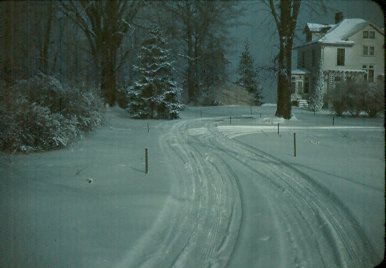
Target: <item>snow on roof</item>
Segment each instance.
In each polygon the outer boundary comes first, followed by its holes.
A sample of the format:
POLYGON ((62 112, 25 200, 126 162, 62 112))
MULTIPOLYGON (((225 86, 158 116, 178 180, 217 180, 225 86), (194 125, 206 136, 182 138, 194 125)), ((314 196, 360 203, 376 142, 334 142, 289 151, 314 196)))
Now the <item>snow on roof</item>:
POLYGON ((306 74, 310 73, 308 70, 304 69, 295 69, 291 71, 291 74, 306 74))
POLYGON ((337 24, 327 32, 324 36, 319 39, 319 42, 324 43, 351 43, 353 42, 346 39, 367 25, 369 23, 365 20, 361 19, 345 19, 338 24, 337 24))
POLYGON ((311 32, 318 32, 322 31, 322 29, 334 27, 335 25, 336 24, 332 24, 326 25, 328 24, 311 23, 307 23, 306 25, 311 32))

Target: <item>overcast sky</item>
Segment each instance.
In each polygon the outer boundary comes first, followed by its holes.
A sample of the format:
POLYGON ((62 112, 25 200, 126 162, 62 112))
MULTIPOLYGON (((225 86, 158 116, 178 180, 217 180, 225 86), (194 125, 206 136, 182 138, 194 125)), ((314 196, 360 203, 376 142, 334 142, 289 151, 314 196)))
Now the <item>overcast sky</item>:
MULTIPOLYGON (((240 24, 232 30, 232 35, 236 38, 232 49, 232 56, 229 68, 231 79, 234 80, 240 53, 243 49, 244 40, 249 40, 251 52, 257 65, 263 66, 271 64, 273 59, 277 53, 278 47, 278 37, 275 29, 274 22, 266 6, 260 1, 244 1, 242 4, 248 6, 247 11, 240 24)), ((327 10, 324 13, 321 7, 320 0, 303 0, 301 11, 299 15, 297 26, 297 39, 294 43, 300 43, 304 41, 302 31, 306 23, 310 22, 330 24, 334 23, 335 12, 342 11, 344 18, 362 18, 370 21, 382 28, 384 24, 383 19, 384 19, 382 10, 375 2, 368 0, 323 0, 327 10)), ((276 97, 276 84, 272 83, 274 77, 269 77, 263 83, 265 102, 274 102, 276 97)))

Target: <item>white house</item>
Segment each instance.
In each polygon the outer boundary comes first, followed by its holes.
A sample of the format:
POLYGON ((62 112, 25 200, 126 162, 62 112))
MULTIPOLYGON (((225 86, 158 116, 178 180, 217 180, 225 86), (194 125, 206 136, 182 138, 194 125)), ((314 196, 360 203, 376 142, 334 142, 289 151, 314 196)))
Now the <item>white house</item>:
POLYGON ((359 18, 343 19, 342 13, 337 13, 335 17, 335 24, 323 25, 325 24, 307 23, 304 29, 304 33, 306 38, 305 43, 296 47, 297 53, 297 69, 292 70, 291 84, 292 88, 292 100, 308 100, 315 90, 322 90, 325 95, 329 90, 335 86, 335 82, 350 79, 360 79, 375 83, 376 79, 384 80, 384 30, 370 22, 359 18))

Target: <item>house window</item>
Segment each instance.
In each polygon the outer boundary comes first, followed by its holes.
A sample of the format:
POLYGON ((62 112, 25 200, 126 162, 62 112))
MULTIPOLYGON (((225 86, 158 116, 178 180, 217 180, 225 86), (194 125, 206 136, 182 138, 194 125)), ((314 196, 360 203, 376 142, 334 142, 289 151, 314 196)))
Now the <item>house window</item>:
POLYGON ((363 46, 363 55, 366 56, 374 56, 375 54, 374 46, 363 46))
POLYGON ((309 77, 306 76, 305 79, 304 89, 304 93, 309 93, 309 83, 310 85, 309 81, 309 77))
POLYGON ((369 49, 369 54, 370 56, 374 56, 374 46, 370 46, 369 49))
POLYGON ((302 51, 301 54, 301 58, 300 67, 305 67, 305 51, 302 51))
POLYGON ((337 51, 337 65, 340 66, 344 66, 345 64, 345 49, 343 48, 338 48, 337 51))
POLYGON ((363 38, 366 39, 375 39, 375 31, 363 31, 363 38))
POLYGON ((362 69, 366 71, 365 76, 364 74, 364 79, 369 82, 374 82, 374 65, 362 65, 362 69))
POLYGON ((315 66, 316 62, 316 50, 314 49, 312 49, 312 66, 315 66))
POLYGON ((368 46, 363 46, 363 55, 366 56, 368 55, 368 46))

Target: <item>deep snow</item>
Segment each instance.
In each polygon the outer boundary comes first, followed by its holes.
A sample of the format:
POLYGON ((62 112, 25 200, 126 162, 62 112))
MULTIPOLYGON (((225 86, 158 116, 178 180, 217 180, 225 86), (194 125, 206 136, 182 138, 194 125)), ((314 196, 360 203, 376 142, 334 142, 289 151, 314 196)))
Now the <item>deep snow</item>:
POLYGON ((0 155, 0 216, 2 220, 0 231, 0 267, 372 267, 382 260, 384 248, 384 139, 383 118, 336 118, 332 127, 332 115, 294 109, 295 118, 289 121, 273 118, 275 107, 267 105, 259 108, 240 106, 210 107, 188 107, 182 114, 182 119, 173 121, 148 121, 128 119, 127 113, 115 107, 106 113, 106 125, 66 150, 24 155, 0 155), (149 148, 149 174, 144 173, 144 148, 149 148), (293 156, 293 132, 297 136, 297 157, 293 156))

